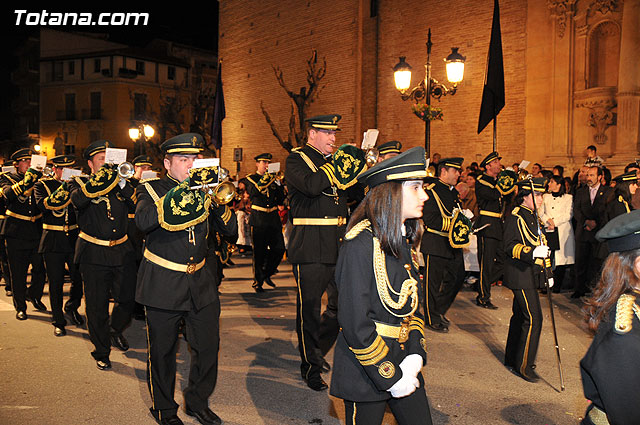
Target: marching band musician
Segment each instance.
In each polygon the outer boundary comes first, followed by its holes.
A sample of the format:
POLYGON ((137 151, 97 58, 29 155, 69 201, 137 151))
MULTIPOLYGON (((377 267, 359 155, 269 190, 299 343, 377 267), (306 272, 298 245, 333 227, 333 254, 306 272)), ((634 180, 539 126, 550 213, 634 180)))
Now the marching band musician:
POLYGON ((581 424, 586 425, 610 424, 615 425, 636 425, 640 416, 640 394, 637 390, 637 384, 640 379, 640 260, 640 211, 635 210, 629 213, 617 216, 603 227, 595 236, 601 242, 605 242, 610 253, 604 262, 602 271, 593 295, 587 302, 585 310, 588 327, 595 336, 586 354, 579 364, 585 398, 591 401, 581 424))
POLYGON ((11 156, 16 168, 16 172, 3 174, 0 183, 6 204, 6 217, 0 231, 5 240, 12 281, 13 299, 17 320, 27 320, 26 299, 30 300, 36 310, 46 311, 46 306, 41 302, 45 281, 45 272, 42 257, 38 252, 38 247, 42 231, 42 215, 37 207, 33 190, 34 185, 42 175, 42 171, 30 168, 32 152, 27 147, 14 152, 11 156), (31 278, 31 283, 28 289, 26 283, 28 268, 32 263, 31 278))
POLYGON ((390 141, 380 145, 378 148, 378 156, 377 161, 378 163, 390 158, 394 157, 400 154, 402 149, 402 144, 398 141, 390 141))
POLYGON ((130 323, 134 305, 135 286, 126 274, 134 260, 132 246, 127 235, 127 224, 129 209, 133 203, 134 188, 125 180, 120 178, 114 166, 105 162, 105 149, 115 147, 110 141, 100 140, 90 144, 83 153, 92 174, 88 177, 75 176, 68 186, 72 203, 76 209, 77 219, 80 230, 76 244, 74 261, 78 264, 84 285, 86 314, 90 339, 95 348, 92 354, 100 371, 112 368, 109 356, 112 345, 124 352, 130 347, 122 332, 130 323), (112 296, 115 302, 109 321, 109 300, 112 296))
POLYGON ((485 172, 477 178, 475 188, 476 197, 479 210, 479 216, 476 220, 475 227, 479 228, 487 224, 490 225, 478 233, 478 260, 480 267, 480 281, 478 285, 478 294, 476 298, 476 304, 481 307, 489 309, 498 309, 490 300, 491 294, 491 285, 500 278, 503 272, 501 246, 502 246, 503 226, 502 220, 503 214, 503 196, 497 186, 497 177, 501 170, 500 155, 494 151, 485 157, 479 166, 485 167, 485 172))
POLYGON ((336 268, 336 281, 338 288, 338 317, 341 328, 336 345, 330 395, 344 399, 346 421, 347 425, 364 424, 373 425, 382 423, 387 403, 400 425, 423 425, 432 423, 429 405, 421 370, 426 361, 426 346, 421 308, 421 294, 416 248, 420 239, 421 227, 419 223, 424 203, 428 196, 423 189, 423 180, 427 175, 424 148, 417 147, 378 164, 359 176, 359 180, 369 187, 368 193, 351 218, 336 268))
POLYGON ((38 252, 42 254, 49 283, 49 291, 54 331, 54 335, 59 337, 66 335, 66 321, 63 312, 63 288, 66 263, 71 279, 69 298, 64 306, 64 312, 72 323, 77 326, 84 324, 84 319, 77 311, 81 303, 83 293, 82 280, 79 270, 73 260, 75 247, 78 235, 78 228, 75 211, 72 205, 67 183, 62 181, 63 168, 71 166, 75 163, 75 157, 71 155, 62 155, 51 158, 55 175, 50 178, 44 178, 37 182, 34 188, 36 203, 43 215, 43 230, 38 252))
POLYGON ((638 188, 638 179, 635 170, 616 176, 613 180, 617 183, 611 192, 607 201, 606 208, 606 218, 607 222, 619 215, 631 212, 634 208, 632 204, 632 198, 635 194, 638 188))
MULTIPOLYGON (((515 374, 530 382, 537 382, 540 378, 535 371, 535 362, 542 324, 542 313, 537 289, 544 288, 544 279, 543 260, 546 264, 546 267, 550 269, 549 249, 544 238, 538 237, 538 226, 544 225, 536 222, 534 208, 538 208, 542 205, 546 182, 545 178, 533 178, 533 193, 531 180, 524 180, 517 183, 518 192, 514 200, 515 207, 505 222, 504 238, 505 268, 504 284, 514 293, 513 309, 505 351, 505 365, 515 374)), ((549 282, 549 288, 553 287, 553 278, 549 282)))
POLYGON ((256 162, 256 173, 245 177, 242 181, 250 198, 251 208, 250 221, 253 250, 254 281, 252 286, 256 292, 263 292, 263 283, 275 288, 271 277, 275 272, 282 259, 285 249, 282 227, 278 211, 278 206, 283 205, 285 197, 284 190, 276 175, 267 172, 268 166, 272 158, 271 153, 262 153, 254 158, 256 162))
POLYGON ((184 321, 188 341, 192 354, 188 383, 184 391, 185 409, 187 414, 196 417, 201 424, 221 424, 220 418, 208 407, 208 399, 216 385, 218 365, 220 303, 217 290, 215 266, 207 261, 207 239, 217 231, 228 237, 237 237, 237 220, 228 205, 219 205, 206 193, 194 188, 206 184, 217 184, 217 172, 207 168, 199 168, 190 170, 197 155, 203 151, 203 138, 200 134, 186 133, 170 138, 161 145, 167 176, 161 179, 149 179, 137 187, 136 225, 145 233, 145 247, 138 275, 136 301, 145 306, 148 342, 148 358, 147 379, 152 401, 150 411, 160 425, 179 425, 183 423, 177 415, 178 406, 174 399, 176 368, 176 355, 180 325, 184 321))
MULTIPOLYGON (((9 297, 13 296, 11 281, 11 276, 6 249, 5 239, 0 232, 0 267, 5 284, 5 295, 9 297)), ((2 190, 0 190, 0 230, 2 229, 3 224, 6 219, 6 199, 2 190)), ((3 166, 13 165, 13 161, 8 160, 4 162, 3 166)), ((7 173, 3 171, 0 175, 0 185, 3 179, 3 175, 7 173)))
POLYGON ((355 183, 357 175, 366 166, 363 152, 355 146, 345 145, 335 153, 340 153, 336 161, 331 160, 335 147, 335 136, 341 116, 336 114, 308 117, 307 144, 303 147, 294 149, 286 160, 285 179, 288 191, 293 228, 289 239, 288 252, 298 290, 296 328, 301 359, 301 376, 312 390, 321 391, 328 387, 321 375, 321 371, 328 371, 330 366, 323 358, 334 343, 338 332, 337 313, 337 294, 334 277, 339 244, 344 234, 347 212, 347 197, 345 189, 355 183), (321 299, 326 290, 328 298, 327 306, 321 317, 321 299), (355 167, 335 169, 348 164, 355 167), (356 150, 362 158, 355 160, 356 150))
POLYGON ((425 228, 422 238, 421 249, 425 262, 424 284, 426 289, 424 294, 425 320, 425 326, 437 332, 448 332, 449 321, 445 315, 463 284, 465 275, 462 248, 464 244, 457 244, 453 247, 449 236, 456 217, 456 208, 460 208, 459 196, 455 186, 460 175, 460 170, 464 159, 460 157, 441 159, 438 168, 438 180, 426 186, 429 199, 425 202, 423 219, 425 228))

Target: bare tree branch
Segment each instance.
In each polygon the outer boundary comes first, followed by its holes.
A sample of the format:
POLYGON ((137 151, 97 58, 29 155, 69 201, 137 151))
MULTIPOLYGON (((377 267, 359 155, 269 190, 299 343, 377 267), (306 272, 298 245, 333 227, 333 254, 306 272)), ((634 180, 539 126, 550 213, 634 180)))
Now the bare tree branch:
POLYGON ((293 147, 289 141, 284 141, 280 135, 275 125, 271 119, 270 116, 264 107, 263 103, 262 101, 260 105, 263 114, 267 122, 270 126, 273 134, 277 139, 282 147, 289 152, 290 152, 293 147))

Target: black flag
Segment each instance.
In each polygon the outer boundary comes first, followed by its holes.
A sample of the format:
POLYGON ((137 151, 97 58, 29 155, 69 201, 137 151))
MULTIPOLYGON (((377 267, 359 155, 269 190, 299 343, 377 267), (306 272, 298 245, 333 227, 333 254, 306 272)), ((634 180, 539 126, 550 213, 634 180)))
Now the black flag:
POLYGON ((494 119, 505 105, 505 97, 504 74, 500 24, 499 1, 495 0, 490 44, 488 54, 484 85, 478 125, 478 134, 494 119))
POLYGON ((222 121, 226 115, 224 99, 222 79, 221 78, 221 62, 218 63, 218 72, 216 86, 215 100, 214 113, 212 123, 211 138, 211 142, 218 151, 222 147, 222 121))

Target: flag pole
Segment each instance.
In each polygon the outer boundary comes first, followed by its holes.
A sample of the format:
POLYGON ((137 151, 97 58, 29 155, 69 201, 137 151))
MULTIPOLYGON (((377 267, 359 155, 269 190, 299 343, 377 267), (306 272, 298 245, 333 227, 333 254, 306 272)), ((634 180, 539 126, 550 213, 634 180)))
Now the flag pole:
POLYGON ((493 119, 493 151, 496 152, 497 150, 497 114, 496 114, 493 119))

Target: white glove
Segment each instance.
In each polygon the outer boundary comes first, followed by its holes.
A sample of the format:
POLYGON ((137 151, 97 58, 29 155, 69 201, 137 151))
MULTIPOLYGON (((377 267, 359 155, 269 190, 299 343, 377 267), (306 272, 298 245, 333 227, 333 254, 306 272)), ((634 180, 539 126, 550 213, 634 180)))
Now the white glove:
POLYGON ((118 183, 118 185, 122 190, 126 184, 126 179, 120 179, 118 183))
POLYGON ((417 354, 411 354, 406 357, 399 365, 403 373, 403 375, 407 375, 411 376, 416 377, 421 370, 423 365, 423 361, 421 356, 417 354))
POLYGON ((403 373, 402 378, 395 383, 392 387, 387 390, 395 398, 399 398, 407 396, 413 393, 419 386, 419 382, 417 378, 403 373))
POLYGON ((549 278, 548 281, 548 286, 550 290, 554 285, 554 278, 549 278))
POLYGON ((468 209, 463 209, 465 210, 462 210, 463 215, 465 215, 468 219, 472 219, 474 216, 473 212, 472 211, 468 209))
POLYGON ((533 251, 533 258, 546 258, 549 254, 549 247, 545 245, 541 245, 536 247, 533 251))

